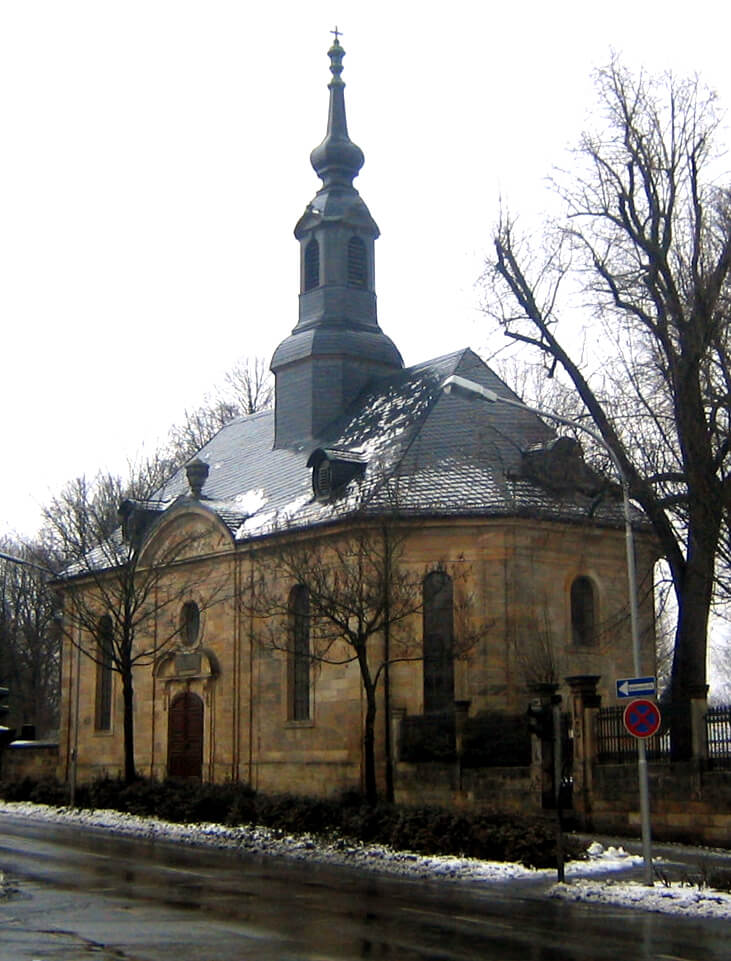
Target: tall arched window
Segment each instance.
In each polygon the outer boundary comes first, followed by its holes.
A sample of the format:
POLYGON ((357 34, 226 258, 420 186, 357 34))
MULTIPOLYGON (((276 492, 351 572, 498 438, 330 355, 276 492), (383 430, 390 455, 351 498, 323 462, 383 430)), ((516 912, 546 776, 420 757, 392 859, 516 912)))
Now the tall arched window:
POLYGON ((97 656, 95 706, 95 730, 100 731, 107 731, 111 729, 112 687, 113 624, 110 615, 104 615, 99 622, 97 632, 97 656))
POLYGON ((348 242, 347 259, 348 272, 347 277, 348 286, 362 288, 366 288, 368 284, 367 255, 365 244, 361 238, 357 236, 352 236, 348 242))
POLYGON ((303 721, 310 719, 310 653, 309 596, 307 588, 299 584, 290 593, 290 634, 288 715, 290 720, 303 721))
POLYGON ((585 576, 576 577, 571 586, 571 617, 572 639, 573 644, 577 646, 593 646, 596 642, 596 604, 595 589, 591 580, 585 576))
POLYGON ((319 244, 317 240, 313 238, 308 243, 305 248, 304 257, 304 291, 306 292, 319 286, 320 282, 320 269, 319 244))
POLYGON ((452 711, 454 707, 454 688, 453 583, 449 575, 442 571, 436 571, 427 575, 423 583, 423 666, 424 688, 424 713, 452 711))

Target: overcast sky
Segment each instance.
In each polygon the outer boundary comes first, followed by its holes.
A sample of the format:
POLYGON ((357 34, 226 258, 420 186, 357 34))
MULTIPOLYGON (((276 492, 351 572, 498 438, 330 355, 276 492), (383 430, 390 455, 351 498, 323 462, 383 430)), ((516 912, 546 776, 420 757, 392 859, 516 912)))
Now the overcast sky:
POLYGON ((501 197, 529 219, 550 203, 545 178, 585 126, 592 96, 591 71, 617 49, 630 67, 699 73, 731 103, 727 32, 718 21, 719 2, 533 3, 452 3, 242 2, 4 0, 0 5, 0 317, 3 348, 0 372, 3 454, 0 476, 0 530, 32 535, 39 524, 39 507, 71 477, 103 468, 120 469, 144 447, 149 451, 242 355, 270 356, 297 321, 298 251, 292 228, 319 185, 308 158, 326 131, 329 32, 336 23, 343 32, 348 130, 367 158, 356 184, 382 231, 376 253, 379 320, 410 364, 465 346, 491 350, 476 287, 501 197))

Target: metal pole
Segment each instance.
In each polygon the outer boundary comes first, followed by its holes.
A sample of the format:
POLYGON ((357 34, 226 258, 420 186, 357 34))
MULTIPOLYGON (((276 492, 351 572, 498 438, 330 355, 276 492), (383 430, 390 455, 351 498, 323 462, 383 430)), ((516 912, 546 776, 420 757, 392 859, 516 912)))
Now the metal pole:
MULTIPOLYGON (((633 664, 635 676, 642 675, 637 592, 636 563, 630 511, 629 496, 626 479, 623 472, 621 472, 625 522, 625 536, 628 580, 630 587, 630 611, 633 652, 633 664)), ((638 763, 638 776, 640 803, 642 847, 643 855, 645 884, 653 886, 653 875, 651 841, 651 829, 648 770, 645 740, 637 737, 638 763)))
POLYGON ((554 798, 556 817, 556 841, 557 879, 560 884, 565 882, 565 858, 563 832, 563 822, 561 800, 561 786, 563 766, 562 746, 562 732, 561 695, 554 695, 552 699, 552 719, 554 763, 554 798))
POLYGON ((69 803, 71 808, 75 808, 78 768, 78 753, 80 694, 80 667, 81 649, 80 640, 76 648, 76 667, 75 690, 73 713, 74 718, 73 733, 73 746, 71 752, 70 793, 69 803))

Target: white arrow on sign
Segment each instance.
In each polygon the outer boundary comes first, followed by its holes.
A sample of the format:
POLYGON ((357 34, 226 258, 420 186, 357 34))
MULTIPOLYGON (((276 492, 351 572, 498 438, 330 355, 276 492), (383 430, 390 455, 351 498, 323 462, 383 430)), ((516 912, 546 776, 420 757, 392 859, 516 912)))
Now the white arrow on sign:
POLYGON ((656 692, 656 676, 646 676, 648 677, 628 678, 617 680, 616 684, 617 696, 621 698, 625 698, 643 696, 655 696, 656 692))

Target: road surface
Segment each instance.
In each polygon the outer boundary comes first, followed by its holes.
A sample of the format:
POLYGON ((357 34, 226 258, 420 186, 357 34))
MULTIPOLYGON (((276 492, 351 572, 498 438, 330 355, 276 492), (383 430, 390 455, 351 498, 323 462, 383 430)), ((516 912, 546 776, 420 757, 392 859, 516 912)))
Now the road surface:
POLYGON ((392 961, 637 961, 720 961, 728 957, 727 922, 691 920, 629 910, 552 901, 542 896, 542 885, 533 881, 502 884, 405 881, 309 863, 184 847, 168 842, 146 842, 76 827, 42 824, 1 815, 0 820, 0 868, 13 889, 9 897, 0 898, 0 961, 297 961, 350 961, 356 959, 388 959, 392 961))

